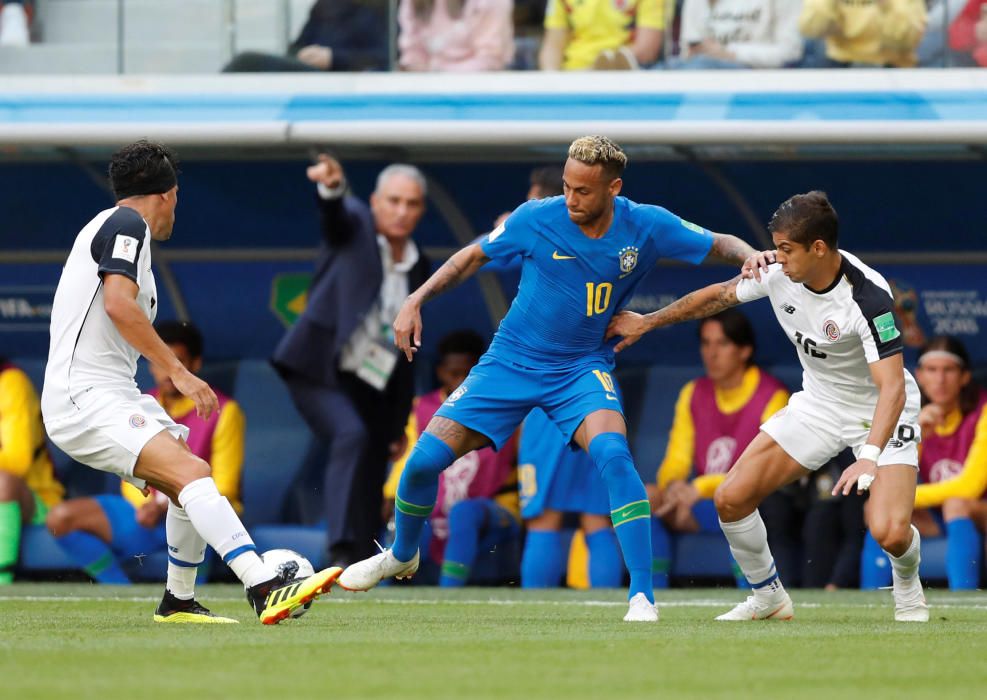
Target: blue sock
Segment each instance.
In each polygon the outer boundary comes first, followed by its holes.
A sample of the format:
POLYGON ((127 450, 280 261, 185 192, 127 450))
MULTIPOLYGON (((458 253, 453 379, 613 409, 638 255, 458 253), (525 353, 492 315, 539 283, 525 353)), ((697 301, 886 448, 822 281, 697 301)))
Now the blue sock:
POLYGON ((110 584, 131 584, 130 579, 120 567, 110 547, 99 538, 89 533, 81 531, 75 531, 55 539, 64 551, 91 577, 99 583, 110 584))
POLYGON ((643 592, 650 602, 654 602, 652 579, 651 511, 644 486, 634 466, 625 436, 618 433, 603 433, 596 436, 589 445, 589 453, 607 485, 611 510, 611 517, 630 577, 629 598, 643 592))
POLYGON ((487 499, 468 499, 455 504, 448 515, 449 534, 440 576, 440 587, 460 587, 466 584, 476 556, 481 530, 487 518, 488 503, 487 499))
POLYGON ((620 555, 616 536, 613 530, 609 528, 603 528, 585 536, 585 539, 589 553, 589 579, 591 587, 615 588, 622 586, 624 567, 620 555))
POLYGON ((420 436, 409 457, 400 479, 395 501, 395 536, 391 551, 396 559, 403 562, 410 561, 418 551, 423 524, 432 512, 437 497, 439 474, 456 459, 453 450, 440 439, 427 432, 420 436))
POLYGON ((968 518, 960 518, 946 522, 947 545, 946 566, 950 590, 973 590, 978 587, 981 562, 982 545, 980 535, 972 521, 968 518))
POLYGON ((521 583, 523 588, 550 588, 559 587, 564 570, 564 559, 562 549, 560 532, 551 530, 546 531, 534 530, 528 530, 521 565, 521 583))
POLYGON ((871 590, 892 585, 892 571, 890 562, 887 555, 868 530, 865 536, 861 553, 860 572, 860 586, 862 590, 871 590))
POLYGON ((655 589, 667 589, 669 585, 669 578, 672 548, 670 535, 660 518, 652 516, 651 521, 652 553, 652 582, 655 589))

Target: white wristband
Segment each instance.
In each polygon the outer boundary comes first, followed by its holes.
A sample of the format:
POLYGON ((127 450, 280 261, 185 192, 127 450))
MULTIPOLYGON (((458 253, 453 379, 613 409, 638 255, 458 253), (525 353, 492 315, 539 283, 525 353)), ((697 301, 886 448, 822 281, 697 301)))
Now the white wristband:
POLYGON ((873 461, 876 465, 882 452, 881 448, 870 444, 865 444, 859 451, 857 458, 859 460, 866 460, 873 461))

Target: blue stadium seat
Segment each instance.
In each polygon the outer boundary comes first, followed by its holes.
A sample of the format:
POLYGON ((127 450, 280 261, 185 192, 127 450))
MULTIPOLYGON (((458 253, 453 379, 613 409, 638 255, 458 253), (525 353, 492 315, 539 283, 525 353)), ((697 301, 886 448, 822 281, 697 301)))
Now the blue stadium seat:
POLYGON ((637 423, 630 427, 630 440, 638 469, 648 480, 652 480, 663 458, 673 420, 675 403, 682 386, 703 374, 702 365, 670 366, 665 364, 648 367, 637 367, 617 372, 627 415, 637 417, 637 423))
POLYGON ((328 565, 328 548, 327 533, 325 525, 313 526, 289 525, 260 525, 252 528, 250 532, 259 552, 280 548, 291 549, 306 557, 312 563, 316 570, 323 568, 328 565))
POLYGON ((241 404, 247 423, 242 484, 244 519, 247 524, 280 522, 286 495, 305 459, 313 436, 297 412, 281 379, 266 360, 245 360, 240 363, 233 397, 241 404))
POLYGON ((720 533, 677 534, 673 539, 673 556, 671 576, 686 578, 691 577, 714 578, 732 577, 732 558, 725 537, 720 533))
POLYGON ((25 527, 22 531, 21 547, 18 568, 23 570, 42 571, 59 571, 72 570, 77 568, 75 564, 64 552, 55 539, 43 525, 32 525, 25 527))
POLYGON ((943 581, 947 580, 946 564, 947 538, 943 537, 924 538, 921 543, 921 554, 920 575, 922 579, 943 581))

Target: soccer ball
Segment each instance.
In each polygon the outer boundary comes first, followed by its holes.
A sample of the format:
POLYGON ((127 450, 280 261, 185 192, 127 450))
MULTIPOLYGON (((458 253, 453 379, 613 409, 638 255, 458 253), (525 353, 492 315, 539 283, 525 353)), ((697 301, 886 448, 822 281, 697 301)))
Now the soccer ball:
MULTIPOLYGON (((293 573, 289 572, 289 580, 294 579, 305 578, 314 574, 314 569, 309 560, 296 551, 281 548, 269 550, 260 555, 262 560, 273 567, 278 574, 282 574, 290 569, 296 569, 293 573)), ((312 600, 303 606, 296 609, 291 616, 297 618, 305 614, 312 605, 312 600)))

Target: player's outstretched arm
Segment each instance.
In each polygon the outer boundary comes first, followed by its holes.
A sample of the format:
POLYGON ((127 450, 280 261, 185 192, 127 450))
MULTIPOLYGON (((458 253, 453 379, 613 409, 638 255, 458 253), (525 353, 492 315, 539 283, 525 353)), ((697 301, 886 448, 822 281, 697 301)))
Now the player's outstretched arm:
POLYGON ((707 317, 740 303, 737 294, 737 287, 743 276, 739 276, 731 280, 718 284, 714 284, 687 294, 675 302, 654 312, 644 315, 624 310, 612 318, 607 330, 606 339, 621 335, 622 339, 615 347, 615 352, 619 352, 633 344, 644 334, 652 330, 684 321, 707 317))
POLYGON ((760 273, 767 269, 769 265, 775 262, 774 251, 755 251, 751 246, 741 239, 733 235, 718 233, 713 233, 713 243, 704 261, 738 265, 742 267, 742 277, 747 278, 753 277, 760 281, 760 273))
POLYGON ((479 244, 475 243, 463 248, 448 259, 431 277, 406 299, 393 324, 396 347, 405 354, 409 362, 413 359, 413 354, 420 348, 422 327, 421 306, 429 300, 466 280, 490 260, 483 251, 479 244))
MULTIPOLYGON (((866 445, 861 451, 859 458, 843 472, 832 492, 834 496, 838 494, 849 495, 856 483, 858 493, 867 490, 876 475, 877 459, 891 438, 906 402, 903 355, 898 353, 869 364, 871 374, 879 393, 866 445)), ((915 436, 902 436, 911 440, 915 436)))
POLYGON ((166 370, 178 390, 194 402, 197 414, 204 419, 210 416, 218 407, 218 399, 208 384, 191 373, 183 366, 174 353, 161 339, 137 303, 138 285, 128 277, 118 274, 105 274, 103 278, 104 310, 123 338, 149 361, 166 370))

